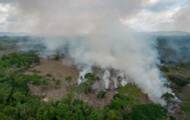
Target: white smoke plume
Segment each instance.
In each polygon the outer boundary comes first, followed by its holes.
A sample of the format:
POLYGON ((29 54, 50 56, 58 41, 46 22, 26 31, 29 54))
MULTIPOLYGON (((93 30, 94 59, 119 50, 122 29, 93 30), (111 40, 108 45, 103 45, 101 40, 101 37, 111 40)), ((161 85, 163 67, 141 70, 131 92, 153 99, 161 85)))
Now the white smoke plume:
MULTIPOLYGON (((108 88, 111 76, 110 74, 109 67, 121 71, 131 78, 128 81, 123 83, 131 82, 137 85, 155 102, 161 103, 165 102, 161 98, 162 94, 168 91, 168 88, 164 87, 165 80, 162 76, 157 66, 159 64, 158 55, 155 46, 156 42, 149 37, 139 34, 122 24, 122 18, 130 17, 138 13, 141 8, 150 0, 78 0, 15 0, 17 12, 16 12, 25 28, 34 34, 46 37, 45 43, 49 49, 49 51, 53 51, 59 49, 64 53, 66 53, 73 59, 75 64, 79 66, 79 70, 81 70, 81 76, 84 77, 84 73, 91 71, 91 67, 98 66, 105 70, 104 76, 102 77, 105 81, 105 87, 108 88), (66 36, 67 38, 56 37, 56 39, 49 36, 66 36)), ((81 77, 79 81, 82 82, 81 77)))
POLYGON ((111 76, 109 71, 107 70, 105 70, 103 74, 102 80, 103 78, 105 85, 105 89, 109 89, 110 80, 111 76))

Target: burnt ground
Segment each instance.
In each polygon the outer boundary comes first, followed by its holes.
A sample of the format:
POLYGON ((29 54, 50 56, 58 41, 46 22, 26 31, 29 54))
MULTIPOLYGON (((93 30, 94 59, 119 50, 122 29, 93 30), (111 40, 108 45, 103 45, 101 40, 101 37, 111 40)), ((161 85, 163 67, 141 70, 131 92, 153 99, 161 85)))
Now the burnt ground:
POLYGON ((83 101, 88 103, 90 105, 96 107, 102 107, 110 103, 113 97, 116 93, 116 91, 110 91, 112 90, 108 91, 107 91, 105 96, 103 97, 105 98, 97 98, 96 93, 83 94, 85 93, 76 94, 75 98, 83 100, 83 101))

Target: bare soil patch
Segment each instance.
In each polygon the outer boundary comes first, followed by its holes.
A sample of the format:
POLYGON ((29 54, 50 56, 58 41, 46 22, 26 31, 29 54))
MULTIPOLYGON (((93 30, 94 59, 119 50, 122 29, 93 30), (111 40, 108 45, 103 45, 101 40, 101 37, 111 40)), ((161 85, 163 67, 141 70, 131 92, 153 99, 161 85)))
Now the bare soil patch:
POLYGON ((44 76, 50 80, 49 82, 48 80, 48 85, 38 85, 38 86, 30 84, 29 86, 30 90, 33 95, 39 96, 46 100, 58 100, 64 97, 70 90, 74 86, 77 84, 78 73, 77 69, 73 66, 72 65, 64 64, 65 61, 63 60, 44 59, 43 59, 41 59, 40 64, 36 66, 35 66, 28 71, 28 73, 31 72, 36 72, 41 75, 44 76), (71 78, 69 80, 65 80, 69 77, 71 78))
MULTIPOLYGON (((73 91, 77 86, 77 80, 79 73, 76 67, 70 64, 68 64, 68 61, 63 59, 61 60, 45 59, 41 59, 40 64, 31 68, 27 73, 29 73, 36 72, 36 73, 41 75, 44 76, 49 79, 48 84, 46 85, 34 85, 30 84, 28 85, 32 95, 38 96, 42 98, 45 101, 54 101, 62 99, 65 95, 71 91, 73 91), (71 80, 66 80, 67 77, 71 77, 71 80)), ((109 104, 113 97, 116 93, 116 90, 108 90, 105 95, 104 98, 97 98, 97 96, 95 92, 87 93, 89 94, 75 92, 74 94, 74 98, 82 100, 86 102, 90 105, 96 107, 102 107, 108 104, 109 104)))

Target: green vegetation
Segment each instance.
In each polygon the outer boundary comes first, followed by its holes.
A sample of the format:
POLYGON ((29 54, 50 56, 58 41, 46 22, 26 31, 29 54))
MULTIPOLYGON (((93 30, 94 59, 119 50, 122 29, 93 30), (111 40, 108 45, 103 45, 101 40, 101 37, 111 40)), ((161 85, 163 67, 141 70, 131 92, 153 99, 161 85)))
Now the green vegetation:
MULTIPOLYGON (((164 65, 160 68, 163 68, 161 69, 163 73, 168 79, 171 83, 170 86, 173 90, 177 96, 181 101, 181 108, 184 113, 185 118, 187 118, 184 120, 189 120, 190 116, 190 96, 190 87, 188 85, 190 82, 190 73, 189 75, 190 69, 190 63, 181 63, 177 64, 169 65, 164 65)), ((173 100, 173 95, 167 93, 162 96, 163 100, 164 98, 167 102, 168 103, 172 98, 173 100)))
POLYGON ((35 64, 39 63, 39 59, 38 55, 34 52, 30 52, 26 53, 12 53, 7 55, 3 55, 0 60, 0 67, 3 68, 27 68, 34 64, 35 64))
POLYGON ((167 78, 178 85, 178 81, 181 81, 185 83, 179 83, 179 86, 182 85, 181 87, 183 87, 184 84, 187 84, 188 80, 190 82, 189 80, 190 76, 189 72, 190 70, 190 62, 188 63, 181 63, 169 65, 164 65, 160 66, 160 70, 163 72, 166 77, 169 77, 167 78))
POLYGON ((92 90, 91 86, 92 86, 91 82, 87 81, 82 83, 77 87, 79 93, 80 92, 87 94, 91 92, 92 92, 92 90))
POLYGON ((152 104, 140 104, 135 101, 131 98, 124 95, 118 94, 116 94, 113 99, 111 103, 106 107, 104 109, 104 119, 109 120, 165 120, 168 118, 166 114, 166 110, 162 107, 159 105, 151 103, 152 104))
POLYGON ((87 73, 84 77, 84 82, 82 83, 77 87, 79 91, 84 93, 87 94, 91 92, 92 92, 92 87, 91 89, 94 80, 96 79, 95 75, 91 73, 87 73))
POLYGON ((0 53, 4 53, 2 51, 8 52, 10 50, 11 51, 16 49, 16 40, 12 38, 4 36, 5 37, 1 36, 0 37, 0 51, 1 49, 0 53))
POLYGON ((152 104, 147 104, 143 105, 139 105, 133 106, 132 110, 133 111, 129 113, 126 117, 128 120, 160 120, 167 119, 166 110, 161 107, 160 105, 152 104))
POLYGON ((167 103, 167 104, 171 103, 169 102, 175 98, 176 97, 172 94, 167 92, 168 93, 163 94, 162 97, 167 103))
POLYGON ((188 94, 186 97, 185 95, 182 99, 183 102, 182 103, 181 107, 184 112, 185 112, 186 118, 185 120, 188 120, 190 117, 190 97, 188 94))
POLYGON ((128 109, 128 106, 130 108, 132 106, 136 104, 137 104, 137 100, 136 102, 133 98, 131 98, 122 94, 116 94, 113 98, 111 102, 108 106, 109 108, 114 109, 120 110, 121 109, 128 109))
POLYGON ((121 86, 118 90, 118 92, 122 94, 126 94, 127 91, 127 95, 131 97, 138 97, 142 94, 141 90, 134 85, 132 84, 127 84, 126 86, 122 87, 121 86))
MULTIPOLYGON (((135 98, 141 96, 140 90, 133 85, 129 85, 122 87, 118 89, 118 93, 113 98, 110 104, 102 108, 95 108, 82 101, 75 98, 72 93, 68 93, 62 100, 58 101, 54 101, 44 102, 40 98, 36 96, 32 96, 28 87, 28 84, 33 84, 37 85, 46 84, 47 80, 43 76, 39 76, 37 73, 25 74, 25 71, 33 65, 39 63, 39 59, 37 55, 32 52, 26 53, 13 53, 5 55, 0 58, 0 100, 0 119, 3 120, 163 120, 166 116, 166 110, 159 105, 151 104, 143 104, 135 98)), ((89 73, 85 77, 86 82, 82 83, 79 87, 86 93, 90 92, 92 83, 96 78, 93 74, 89 73)), ((104 91, 100 91, 96 96, 103 99, 106 93, 104 91)), ((69 82, 71 79, 69 76, 67 79, 69 82)))
POLYGON ((65 76, 65 81, 69 82, 70 80, 71 82, 72 78, 71 76, 67 76, 66 78, 65 76))
POLYGON ((32 53, 13 53, 11 54, 2 56, 0 60, 0 67, 1 65, 0 72, 0 107, 1 107, 0 111, 0 115, 2 120, 25 120, 31 118, 40 105, 42 104, 38 97, 31 96, 29 92, 28 85, 29 83, 38 84, 44 83, 44 80, 39 76, 34 74, 32 75, 26 75, 22 69, 22 68, 26 68, 25 69, 29 67, 33 64, 38 62, 38 56, 32 53))
POLYGON ((168 78, 171 82, 180 87, 183 87, 190 83, 188 80, 183 78, 183 77, 172 75, 168 75, 168 78))
POLYGON ((91 81, 96 80, 96 76, 92 73, 87 73, 84 77, 86 81, 93 82, 91 81))
POLYGON ((100 98, 100 99, 105 97, 106 93, 106 91, 99 91, 96 96, 98 97, 96 98, 100 98))
POLYGON ((141 90, 134 85, 132 84, 127 84, 126 86, 122 87, 119 88, 118 91, 119 94, 125 95, 132 99, 134 99, 132 100, 138 103, 144 103, 144 101, 148 102, 148 99, 143 101, 144 98, 145 100, 147 96, 144 95, 141 90))

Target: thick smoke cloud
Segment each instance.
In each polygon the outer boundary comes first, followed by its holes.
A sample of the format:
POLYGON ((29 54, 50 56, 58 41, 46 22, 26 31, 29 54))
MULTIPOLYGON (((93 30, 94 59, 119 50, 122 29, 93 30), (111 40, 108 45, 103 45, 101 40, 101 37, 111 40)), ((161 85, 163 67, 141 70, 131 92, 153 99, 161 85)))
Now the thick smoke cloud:
POLYGON ((104 87, 108 87, 110 77, 109 69, 113 68, 122 72, 131 79, 125 79, 126 82, 131 82, 139 86, 150 98, 152 100, 156 102, 163 103, 160 96, 169 90, 163 86, 165 79, 161 75, 157 66, 159 63, 157 52, 154 47, 156 43, 146 36, 137 33, 122 24, 121 20, 122 18, 131 17, 136 14, 147 4, 149 0, 92 0, 23 0, 16 0, 15 4, 17 9, 17 15, 20 16, 20 20, 24 19, 23 26, 30 30, 31 33, 46 37, 48 38, 44 41, 50 52, 59 49, 63 49, 63 53, 67 52, 81 71, 81 74, 84 74, 84 71, 89 72, 93 66, 98 66, 102 68, 105 74, 101 77, 106 82, 104 87), (65 36, 72 39, 55 38, 51 36, 65 36), (27 23, 30 23, 29 28, 27 23))
POLYGON ((33 24, 32 31, 33 32, 43 34, 53 34, 53 35, 57 34, 64 35, 62 34, 69 35, 79 35, 84 34, 97 29, 108 24, 114 24, 114 21, 118 21, 121 17, 133 15, 141 8, 144 3, 145 5, 145 1, 141 0, 120 0, 119 2, 114 0, 103 0, 105 1, 97 0, 92 1, 90 0, 54 0, 56 1, 48 0, 31 0, 33 1, 27 0, 17 0, 16 3, 17 5, 20 9, 21 17, 25 16, 25 20, 28 16, 28 21, 34 20, 29 24, 33 24))
POLYGON ((175 23, 174 21, 174 29, 183 31, 187 31, 190 32, 190 23, 189 25, 190 19, 189 13, 190 11, 190 6, 186 6, 182 8, 180 9, 182 10, 180 10, 175 14, 174 19, 175 23))

